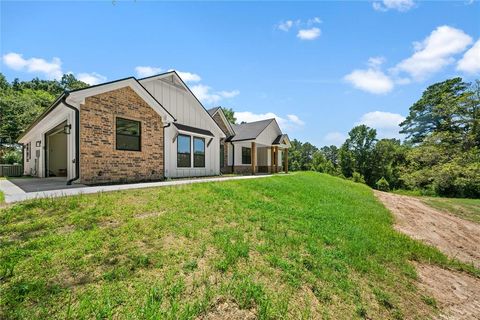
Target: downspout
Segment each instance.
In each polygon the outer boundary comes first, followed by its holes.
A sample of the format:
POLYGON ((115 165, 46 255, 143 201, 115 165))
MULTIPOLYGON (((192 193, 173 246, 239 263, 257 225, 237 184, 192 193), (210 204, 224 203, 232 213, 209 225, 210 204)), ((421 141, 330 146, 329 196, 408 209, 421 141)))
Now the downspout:
POLYGON ((75 113, 75 172, 75 176, 71 179, 67 181, 67 185, 71 185, 73 181, 78 180, 80 177, 79 173, 80 169, 80 164, 79 160, 80 156, 80 138, 79 134, 80 122, 80 113, 79 109, 76 108, 70 104, 66 102, 66 100, 69 96, 69 92, 65 92, 65 94, 63 98, 62 99, 63 104, 74 111, 75 113))
POLYGON ((167 128, 171 126, 171 122, 168 123, 168 124, 162 127, 164 129, 163 132, 163 138, 164 142, 163 147, 163 167, 164 165, 163 172, 164 170, 163 175, 164 179, 165 177, 165 151, 166 145, 165 134, 165 128, 167 128))
POLYGON ((234 173, 235 159, 235 147, 233 143, 234 142, 230 142, 232 146, 232 174, 234 173))

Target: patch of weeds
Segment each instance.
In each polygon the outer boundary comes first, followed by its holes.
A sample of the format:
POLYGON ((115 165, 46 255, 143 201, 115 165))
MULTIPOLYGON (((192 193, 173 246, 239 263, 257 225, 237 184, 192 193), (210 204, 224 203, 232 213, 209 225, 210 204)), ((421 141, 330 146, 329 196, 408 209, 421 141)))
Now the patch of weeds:
POLYGON ((320 302, 325 303, 330 303, 332 300, 332 296, 328 291, 328 290, 324 288, 320 288, 320 287, 315 285, 312 287, 312 291, 314 295, 320 302))
POLYGON ((183 267, 185 269, 183 270, 192 271, 198 268, 198 264, 196 260, 193 260, 186 262, 183 267))
POLYGON ((392 300, 391 296, 383 290, 375 288, 373 291, 374 294, 379 304, 386 308, 390 310, 395 308, 395 306, 391 300, 392 300))
POLYGON ((216 264, 217 269, 223 272, 227 271, 230 267, 234 266, 239 259, 244 258, 248 258, 249 252, 249 247, 248 243, 244 239, 242 233, 238 231, 230 229, 223 230, 214 232, 214 243, 219 250, 223 252, 223 256, 216 264))
POLYGON ((436 300, 433 297, 425 295, 421 295, 423 296, 421 298, 424 303, 436 309, 438 308, 436 300))
POLYGON ((238 305, 242 309, 252 309, 253 307, 262 305, 266 298, 265 293, 263 287, 259 284, 255 283, 250 277, 237 275, 237 279, 229 287, 229 292, 234 298, 238 305))

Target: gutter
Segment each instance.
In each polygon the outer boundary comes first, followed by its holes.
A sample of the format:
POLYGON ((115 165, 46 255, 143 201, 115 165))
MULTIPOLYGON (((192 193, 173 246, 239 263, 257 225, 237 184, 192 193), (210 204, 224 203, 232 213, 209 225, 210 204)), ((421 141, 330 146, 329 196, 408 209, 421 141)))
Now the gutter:
POLYGON ((71 179, 67 181, 67 185, 71 185, 73 181, 78 180, 80 177, 79 173, 80 169, 80 165, 79 161, 80 155, 80 142, 79 144, 80 138, 79 134, 80 120, 80 114, 79 109, 76 108, 70 104, 66 102, 66 100, 69 96, 69 92, 66 92, 64 96, 61 101, 64 105, 73 110, 74 110, 75 114, 75 172, 75 176, 71 179))
MULTIPOLYGON (((164 141, 163 150, 163 167, 164 173, 163 171, 163 176, 165 179, 165 151, 166 145, 165 136, 165 128, 167 128, 171 126, 171 122, 168 123, 168 124, 162 127, 164 129, 163 132, 163 143, 164 141)), ((175 119, 174 121, 176 121, 175 119)))

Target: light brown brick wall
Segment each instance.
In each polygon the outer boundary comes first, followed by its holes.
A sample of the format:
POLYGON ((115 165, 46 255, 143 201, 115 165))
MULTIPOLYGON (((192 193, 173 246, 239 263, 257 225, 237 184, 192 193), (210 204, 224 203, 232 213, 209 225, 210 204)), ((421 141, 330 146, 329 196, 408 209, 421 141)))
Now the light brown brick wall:
POLYGON ((89 184, 116 183, 141 181, 158 180, 164 178, 164 131, 161 117, 139 96, 129 87, 123 88, 86 98, 85 102, 80 109, 80 183, 89 184), (141 122, 141 151, 132 151, 116 150, 116 116, 128 119, 136 120, 141 122))

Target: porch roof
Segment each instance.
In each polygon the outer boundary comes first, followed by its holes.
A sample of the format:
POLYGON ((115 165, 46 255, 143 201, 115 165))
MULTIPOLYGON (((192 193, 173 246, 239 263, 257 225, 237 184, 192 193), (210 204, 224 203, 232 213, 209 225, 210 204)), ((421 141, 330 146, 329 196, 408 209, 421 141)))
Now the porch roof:
POLYGON ((263 131, 274 119, 263 120, 254 122, 238 124, 233 124, 232 127, 236 135, 230 137, 225 141, 230 142, 250 140, 255 140, 263 131))

